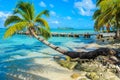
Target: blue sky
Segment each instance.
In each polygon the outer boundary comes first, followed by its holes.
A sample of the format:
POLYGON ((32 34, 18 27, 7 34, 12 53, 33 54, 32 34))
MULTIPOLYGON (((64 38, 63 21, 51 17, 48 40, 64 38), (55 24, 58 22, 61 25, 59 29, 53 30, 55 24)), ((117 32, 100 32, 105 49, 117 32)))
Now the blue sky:
MULTIPOLYGON (((95 4, 96 2, 96 0, 23 0, 25 1, 29 1, 34 3, 36 11, 36 13, 40 13, 39 12, 46 9, 50 11, 50 16, 49 18, 45 18, 48 22, 51 28, 64 27, 72 27, 78 29, 93 29, 94 21, 92 20, 92 16, 96 8, 95 4)), ((0 28, 3 28, 4 27, 3 23, 4 25, 4 19, 5 21, 6 17, 12 14, 12 11, 19 0, 0 0, 0 28)))

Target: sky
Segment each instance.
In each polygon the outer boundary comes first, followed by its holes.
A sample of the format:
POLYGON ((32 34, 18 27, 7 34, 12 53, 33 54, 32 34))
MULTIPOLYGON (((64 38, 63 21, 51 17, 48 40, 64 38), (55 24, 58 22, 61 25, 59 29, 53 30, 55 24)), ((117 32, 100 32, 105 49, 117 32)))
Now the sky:
MULTIPOLYGON (((93 29, 94 23, 94 19, 93 21, 92 16, 94 12, 96 9, 96 0, 23 0, 25 1, 29 1, 33 3, 34 3, 35 8, 36 12, 36 14, 37 14, 42 11, 48 9, 50 13, 50 17, 48 18, 47 18, 43 16, 43 18, 45 18, 48 22, 51 28, 66 27, 71 27, 77 29, 93 29)), ((0 28, 3 28, 4 26, 4 22, 6 18, 7 17, 12 14, 12 12, 15 7, 15 6, 19 0, 0 0, 0 28)))

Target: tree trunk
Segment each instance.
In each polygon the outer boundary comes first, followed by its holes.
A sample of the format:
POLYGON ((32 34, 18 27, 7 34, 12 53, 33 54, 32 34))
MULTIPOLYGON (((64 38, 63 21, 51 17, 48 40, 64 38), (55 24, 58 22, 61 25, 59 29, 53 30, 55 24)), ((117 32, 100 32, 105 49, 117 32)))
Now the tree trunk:
POLYGON ((35 34, 34 30, 30 29, 30 33, 41 42, 55 50, 59 52, 72 58, 76 58, 85 59, 93 59, 100 55, 106 56, 109 55, 113 55, 117 56, 115 55, 119 53, 115 50, 107 48, 101 48, 93 51, 87 52, 75 52, 69 51, 62 49, 61 48, 50 43, 44 39, 39 37, 39 36, 36 35, 38 34, 35 34))
POLYGON ((116 25, 117 29, 116 34, 116 38, 120 38, 120 34, 119 27, 118 17, 116 15, 116 25))
POLYGON ((63 54, 66 54, 64 53, 69 52, 65 50, 60 48, 61 47, 55 46, 55 45, 50 43, 46 40, 38 36, 34 31, 35 30, 30 29, 30 33, 37 39, 41 42, 55 50, 63 54))
POLYGON ((106 30, 108 34, 110 31, 110 24, 108 22, 106 25, 106 30))
POLYGON ((103 55, 101 56, 106 56, 110 55, 115 56, 120 58, 119 53, 120 55, 119 51, 113 49, 107 48, 100 48, 93 51, 87 52, 69 52, 64 54, 71 57, 71 58, 75 58, 86 59, 94 59, 98 56, 103 55))

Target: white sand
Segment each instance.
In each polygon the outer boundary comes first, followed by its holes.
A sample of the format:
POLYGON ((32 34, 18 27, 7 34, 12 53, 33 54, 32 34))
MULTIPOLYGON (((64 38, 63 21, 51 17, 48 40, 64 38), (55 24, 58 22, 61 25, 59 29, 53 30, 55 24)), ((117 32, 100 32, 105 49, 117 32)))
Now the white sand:
MULTIPOLYGON (((61 54, 57 52, 50 48, 45 49, 47 48, 44 49, 39 51, 38 52, 40 53, 34 52, 30 53, 26 56, 28 56, 28 58, 32 58, 32 62, 30 61, 32 64, 27 64, 29 63, 24 62, 20 65, 22 65, 26 63, 27 65, 28 66, 24 66, 25 70, 23 68, 21 69, 18 64, 17 67, 20 69, 18 70, 19 72, 24 72, 25 75, 22 74, 24 73, 22 73, 21 77, 20 74, 19 73, 20 78, 19 76, 19 79, 28 80, 73 80, 71 77, 72 74, 78 71, 68 70, 68 69, 61 66, 56 62, 54 61, 53 56, 53 55, 57 55, 60 56, 61 54), (26 70, 27 67, 29 70, 26 70), (27 78, 26 76, 27 73, 27 78)), ((12 78, 14 75, 16 78, 16 75, 12 74, 12 78)), ((22 58, 18 56, 17 56, 17 58, 22 58)), ((15 65, 16 67, 16 64, 14 64, 11 66, 15 65)), ((12 70, 11 68, 12 72, 14 69, 12 70)))
POLYGON ((53 61, 50 59, 36 59, 34 60, 36 64, 39 64, 43 66, 43 67, 37 69, 37 71, 31 71, 31 73, 35 73, 36 75, 40 75, 41 76, 49 79, 50 80, 72 80, 72 78, 70 76, 75 72, 71 70, 69 70, 67 69, 62 67, 54 61, 53 61))

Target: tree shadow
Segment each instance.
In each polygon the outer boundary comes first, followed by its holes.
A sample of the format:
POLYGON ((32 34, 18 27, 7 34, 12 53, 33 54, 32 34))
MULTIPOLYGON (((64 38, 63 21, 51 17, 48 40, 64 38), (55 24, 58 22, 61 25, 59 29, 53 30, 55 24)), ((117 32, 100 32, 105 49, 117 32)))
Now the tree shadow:
POLYGON ((40 59, 47 58, 51 58, 49 57, 30 57, 32 58, 17 59, 9 61, 8 61, 1 63, 0 64, 0 78, 2 78, 2 80, 6 80, 7 78, 11 78, 7 80, 21 80, 19 79, 23 78, 27 80, 50 80, 39 75, 33 73, 40 73, 38 74, 47 73, 49 74, 51 71, 54 72, 64 73, 65 71, 58 68, 54 66, 46 64, 36 64, 34 61, 34 59, 38 59, 42 58, 40 59))

